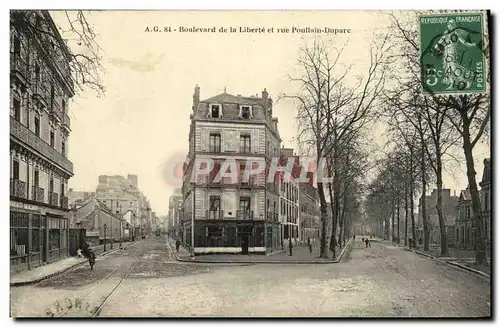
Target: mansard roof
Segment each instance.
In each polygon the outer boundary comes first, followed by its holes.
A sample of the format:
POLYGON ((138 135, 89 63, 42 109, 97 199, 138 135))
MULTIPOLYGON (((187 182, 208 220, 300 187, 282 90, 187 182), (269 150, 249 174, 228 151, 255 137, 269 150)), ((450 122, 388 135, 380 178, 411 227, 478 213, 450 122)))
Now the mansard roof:
POLYGON ((262 98, 258 97, 249 97, 237 96, 227 93, 222 93, 220 94, 212 97, 205 100, 200 101, 200 102, 211 103, 223 103, 221 104, 227 103, 243 105, 260 105, 262 102, 262 98))

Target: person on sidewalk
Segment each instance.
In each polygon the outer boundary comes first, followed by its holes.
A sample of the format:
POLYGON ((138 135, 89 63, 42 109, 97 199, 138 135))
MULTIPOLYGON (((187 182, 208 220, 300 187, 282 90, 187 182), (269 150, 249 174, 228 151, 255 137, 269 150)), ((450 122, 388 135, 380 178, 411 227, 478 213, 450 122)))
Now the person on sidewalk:
POLYGON ((353 243, 355 241, 355 237, 356 235, 354 233, 353 238, 353 243))
POLYGON ((309 249, 310 254, 312 254, 312 245, 311 240, 312 239, 308 238, 307 242, 309 249))
POLYGON ((289 245, 288 243, 289 249, 289 255, 292 256, 293 254, 292 250, 293 246, 292 243, 292 239, 290 236, 289 241, 289 245))
POLYGON ((176 248, 176 252, 179 253, 179 250, 181 243, 179 239, 177 239, 175 244, 176 248))
POLYGON ((366 248, 371 247, 371 246, 370 242, 368 238, 366 238, 365 241, 365 246, 366 248))

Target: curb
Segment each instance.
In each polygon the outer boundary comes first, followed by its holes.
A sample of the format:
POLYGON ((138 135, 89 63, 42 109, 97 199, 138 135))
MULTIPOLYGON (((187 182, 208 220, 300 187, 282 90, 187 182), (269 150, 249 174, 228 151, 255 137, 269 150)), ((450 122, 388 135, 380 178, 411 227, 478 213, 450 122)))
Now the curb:
MULTIPOLYGON (((54 273, 32 280, 19 282, 10 283, 10 286, 13 287, 23 286, 38 283, 44 280, 49 279, 56 276, 64 273, 72 269, 84 264, 88 262, 89 261, 85 260, 84 261, 76 263, 73 265, 62 270, 54 272, 54 273)), ((120 248, 116 249, 114 249, 101 253, 96 256, 105 256, 116 252, 120 250, 120 248)), ((122 248, 125 249, 133 244, 134 244, 140 241, 136 241, 122 248)))
POLYGON ((221 261, 209 260, 196 260, 180 258, 176 252, 172 248, 168 241, 167 245, 174 255, 176 260, 180 262, 198 263, 211 264, 281 264, 279 265, 286 264, 333 264, 338 263, 342 260, 348 249, 351 249, 352 245, 352 238, 342 250, 340 254, 337 259, 331 260, 326 259, 323 261, 298 261, 300 260, 294 261, 289 260, 285 261, 273 261, 269 260, 263 261, 262 260, 256 261, 249 260, 241 261, 225 260, 221 261))
POLYGON ((453 261, 443 260, 442 260, 438 258, 419 251, 417 250, 413 250, 408 248, 404 248, 405 251, 412 252, 425 257, 432 260, 440 262, 459 269, 464 270, 469 272, 486 278, 491 279, 491 276, 479 270, 471 268, 467 266, 453 261))

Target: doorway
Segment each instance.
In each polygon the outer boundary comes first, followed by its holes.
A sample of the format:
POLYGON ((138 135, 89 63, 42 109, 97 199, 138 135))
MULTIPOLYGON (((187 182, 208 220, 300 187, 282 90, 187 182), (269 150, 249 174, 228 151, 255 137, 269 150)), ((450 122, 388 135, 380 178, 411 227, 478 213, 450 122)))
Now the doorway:
POLYGON ((242 254, 248 254, 249 246, 249 234, 247 233, 242 233, 241 236, 241 240, 242 254))

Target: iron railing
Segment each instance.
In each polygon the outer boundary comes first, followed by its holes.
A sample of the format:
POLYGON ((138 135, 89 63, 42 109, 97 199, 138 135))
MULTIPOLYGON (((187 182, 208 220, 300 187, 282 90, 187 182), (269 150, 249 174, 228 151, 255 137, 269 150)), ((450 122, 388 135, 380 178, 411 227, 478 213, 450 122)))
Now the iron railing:
POLYGON ((22 198, 26 199, 28 194, 27 189, 27 183, 17 179, 11 179, 10 182, 10 195, 14 197, 22 198))
POLYGON ((206 219, 213 220, 217 220, 222 219, 224 218, 224 214, 222 209, 221 211, 220 209, 218 210, 206 210, 206 219))
POLYGON ((38 187, 40 186, 33 185, 32 188, 32 200, 33 200, 37 202, 43 203, 45 202, 44 193, 44 188, 38 187))
POLYGON ((253 211, 251 210, 238 210, 237 209, 236 214, 237 219, 242 220, 253 220, 253 211))

